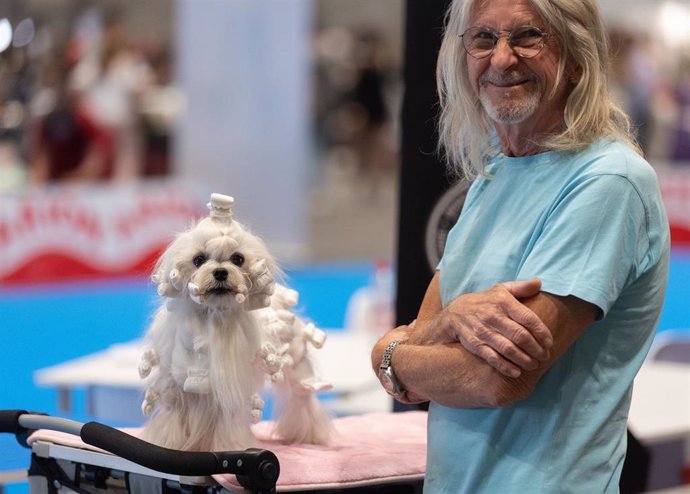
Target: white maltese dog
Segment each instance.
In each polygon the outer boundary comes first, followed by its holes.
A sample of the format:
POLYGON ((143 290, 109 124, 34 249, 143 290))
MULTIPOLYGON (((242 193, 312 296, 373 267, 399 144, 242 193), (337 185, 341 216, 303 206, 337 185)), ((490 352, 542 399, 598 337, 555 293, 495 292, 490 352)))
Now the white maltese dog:
POLYGON ((275 283, 274 279, 281 272, 261 240, 232 218, 232 197, 212 193, 209 205, 210 215, 179 236, 170 244, 157 263, 153 277, 160 295, 166 298, 146 335, 146 347, 139 366, 140 377, 147 379, 147 390, 141 407, 145 415, 153 414, 144 427, 143 438, 160 446, 177 449, 214 451, 243 449, 257 445, 249 424, 261 420, 264 404, 260 394, 266 382, 272 382, 276 388, 276 408, 280 410, 275 431, 285 442, 326 444, 332 429, 330 418, 314 394, 331 387, 316 377, 308 352, 308 344, 320 349, 325 340, 325 333, 297 317, 290 309, 297 304, 298 293, 275 283))

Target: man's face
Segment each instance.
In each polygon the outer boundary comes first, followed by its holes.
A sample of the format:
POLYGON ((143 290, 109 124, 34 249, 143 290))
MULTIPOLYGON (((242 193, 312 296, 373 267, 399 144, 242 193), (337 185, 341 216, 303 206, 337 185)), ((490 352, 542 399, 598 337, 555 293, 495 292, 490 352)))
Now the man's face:
MULTIPOLYGON (((549 97, 555 83, 560 51, 554 37, 547 37, 543 49, 533 58, 528 59, 519 57, 508 44, 507 36, 503 36, 497 43, 491 55, 479 60, 467 55, 468 69, 470 80, 476 91, 484 108, 490 117, 497 125, 530 122, 538 127, 540 121, 546 117, 545 122, 553 122, 554 118, 561 118, 566 95, 566 83, 562 80, 554 98, 549 97)), ((523 26, 532 26, 548 33, 548 28, 540 18, 528 0, 490 0, 481 3, 472 19, 471 26, 481 26, 495 32, 510 31, 523 26)))

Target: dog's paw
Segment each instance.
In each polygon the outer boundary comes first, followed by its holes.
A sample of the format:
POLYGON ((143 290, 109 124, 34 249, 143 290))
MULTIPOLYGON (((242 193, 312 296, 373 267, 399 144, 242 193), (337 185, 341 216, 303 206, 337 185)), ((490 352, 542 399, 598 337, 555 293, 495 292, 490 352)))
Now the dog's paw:
POLYGON ((188 376, 183 385, 183 391, 185 392, 199 394, 206 394, 211 392, 210 380, 208 374, 208 370, 197 368, 190 368, 188 371, 188 376))

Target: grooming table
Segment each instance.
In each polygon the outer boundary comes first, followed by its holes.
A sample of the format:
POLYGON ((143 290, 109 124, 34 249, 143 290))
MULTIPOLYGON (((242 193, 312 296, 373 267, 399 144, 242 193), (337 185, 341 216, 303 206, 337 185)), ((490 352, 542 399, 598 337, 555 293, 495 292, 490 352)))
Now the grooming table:
POLYGON ((232 452, 184 452, 157 447, 138 439, 139 428, 115 429, 96 422, 86 424, 19 411, 0 411, 0 432, 14 432, 20 442, 31 448, 30 489, 32 494, 94 493, 106 488, 114 494, 216 493, 221 494, 292 492, 331 493, 335 492, 372 493, 379 492, 409 494, 421 493, 426 463, 426 412, 374 413, 334 419, 335 434, 328 446, 302 445, 284 445, 271 436, 272 422, 261 422, 253 427, 259 442, 259 448, 232 452))

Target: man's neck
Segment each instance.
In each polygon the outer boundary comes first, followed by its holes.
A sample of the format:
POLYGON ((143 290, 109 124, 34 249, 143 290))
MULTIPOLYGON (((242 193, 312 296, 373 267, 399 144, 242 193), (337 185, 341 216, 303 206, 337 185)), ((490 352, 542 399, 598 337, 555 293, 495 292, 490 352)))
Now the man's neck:
POLYGON ((564 126, 563 118, 562 114, 554 115, 554 119, 535 114, 524 121, 512 124, 508 123, 495 122, 494 124, 501 146, 504 155, 513 157, 526 156, 537 154, 547 151, 543 144, 547 138, 564 126))

